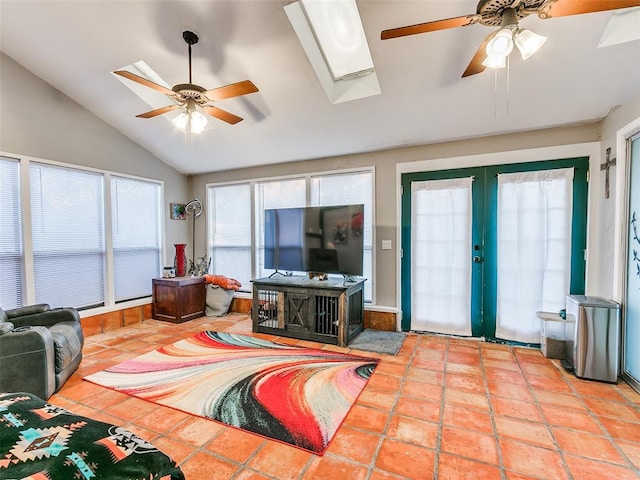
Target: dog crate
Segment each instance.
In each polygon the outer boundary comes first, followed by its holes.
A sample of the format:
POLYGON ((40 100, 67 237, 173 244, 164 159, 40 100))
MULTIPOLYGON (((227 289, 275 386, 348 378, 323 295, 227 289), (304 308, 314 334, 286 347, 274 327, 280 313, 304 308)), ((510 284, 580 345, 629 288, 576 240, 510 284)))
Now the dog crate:
POLYGON ((340 279, 310 280, 305 277, 289 276, 253 280, 253 302, 252 309, 253 331, 316 341, 344 346, 363 329, 364 305, 363 286, 365 281, 347 282, 340 279))

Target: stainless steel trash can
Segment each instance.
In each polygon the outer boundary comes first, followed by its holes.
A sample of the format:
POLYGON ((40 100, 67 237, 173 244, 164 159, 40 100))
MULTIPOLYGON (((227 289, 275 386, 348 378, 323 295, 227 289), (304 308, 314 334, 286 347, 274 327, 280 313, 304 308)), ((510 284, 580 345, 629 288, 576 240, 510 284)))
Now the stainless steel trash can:
POLYGON ((567 295, 566 301, 567 357, 572 364, 574 373, 577 377, 616 383, 620 372, 620 333, 621 329, 620 310, 620 305, 613 301, 597 297, 577 295, 567 295))

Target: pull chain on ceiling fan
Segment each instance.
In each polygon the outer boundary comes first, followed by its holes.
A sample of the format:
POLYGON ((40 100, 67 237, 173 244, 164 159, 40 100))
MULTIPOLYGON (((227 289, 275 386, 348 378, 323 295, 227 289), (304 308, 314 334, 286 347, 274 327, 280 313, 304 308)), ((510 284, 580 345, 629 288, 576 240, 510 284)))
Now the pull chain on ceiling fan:
POLYGON ((411 25, 382 31, 381 36, 382 40, 472 25, 478 23, 487 26, 500 26, 500 29, 488 35, 478 49, 461 77, 465 77, 483 72, 486 67, 501 68, 505 66, 505 61, 515 45, 525 60, 542 46, 546 38, 520 27, 518 21, 536 13, 541 19, 553 18, 627 8, 640 6, 640 0, 480 0, 477 6, 476 13, 463 16, 411 25))
POLYGON ((140 118, 150 118, 176 110, 182 109, 181 114, 172 121, 181 130, 188 130, 192 133, 200 133, 207 124, 207 118, 200 111, 233 125, 241 121, 241 117, 209 104, 217 101, 256 92, 259 90, 251 81, 247 80, 208 90, 198 85, 192 83, 192 46, 198 42, 198 36, 190 31, 183 31, 183 38, 188 45, 189 65, 189 83, 176 85, 169 89, 145 78, 124 70, 113 71, 113 73, 165 94, 177 103, 137 115, 140 118))

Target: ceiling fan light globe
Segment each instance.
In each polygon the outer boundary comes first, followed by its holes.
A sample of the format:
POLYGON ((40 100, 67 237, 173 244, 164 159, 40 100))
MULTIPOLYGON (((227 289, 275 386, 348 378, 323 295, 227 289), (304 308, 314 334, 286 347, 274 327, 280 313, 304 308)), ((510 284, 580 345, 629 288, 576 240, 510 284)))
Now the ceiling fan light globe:
POLYGON ((201 133, 205 128, 208 122, 207 118, 201 113, 197 111, 192 111, 190 117, 191 130, 190 128, 191 133, 201 133))
POLYGON ((492 68, 506 68, 506 60, 507 56, 499 55, 488 55, 482 63, 485 67, 492 68))
POLYGON ((511 29, 507 28, 503 28, 489 41, 486 48, 486 52, 488 56, 501 56, 505 57, 509 55, 513 48, 513 34, 511 29))
POLYGON ((520 29, 514 36, 515 44, 519 51, 523 60, 525 60, 534 54, 543 46, 547 39, 547 37, 538 34, 526 29, 520 29))
POLYGON ((182 131, 185 131, 190 118, 188 114, 187 113, 183 111, 176 117, 171 121, 174 123, 175 127, 182 131))

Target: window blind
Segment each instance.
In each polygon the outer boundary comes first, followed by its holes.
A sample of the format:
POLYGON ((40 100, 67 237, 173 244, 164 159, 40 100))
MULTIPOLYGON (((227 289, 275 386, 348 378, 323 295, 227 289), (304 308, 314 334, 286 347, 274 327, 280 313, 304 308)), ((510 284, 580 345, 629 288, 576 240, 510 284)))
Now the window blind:
POLYGON ((16 308, 23 305, 23 287, 24 283, 23 254, 21 237, 20 192, 19 161, 5 157, 0 157, 0 212, 0 305, 6 309, 16 308))
MULTIPOLYGON (((258 253, 258 276, 263 277, 271 275, 274 270, 264 268, 264 254, 265 224, 264 212, 266 209, 303 207, 306 206, 306 178, 295 179, 261 182, 256 185, 256 201, 257 205, 256 218, 256 222, 258 253)), ((296 274, 304 274, 301 272, 293 272, 296 274)))
POLYGON ((143 297, 151 295, 151 279, 160 276, 160 187, 159 183, 115 176, 111 176, 111 207, 112 221, 114 292, 116 302, 143 297))
POLYGON ((227 276, 236 279, 242 283, 241 291, 251 291, 252 268, 251 251, 252 246, 251 231, 251 188, 249 183, 233 185, 211 186, 208 190, 208 219, 210 236, 209 241, 211 252, 211 268, 213 273, 227 276))
POLYGON ((365 286, 365 301, 372 302, 373 280, 373 171, 362 171, 342 174, 331 174, 272 180, 255 183, 255 207, 251 204, 251 193, 252 183, 229 185, 213 185, 208 188, 208 226, 213 272, 233 277, 243 282, 243 291, 251 291, 250 282, 252 278, 252 248, 256 248, 257 262, 256 275, 260 277, 269 275, 273 270, 264 270, 264 209, 301 207, 309 205, 307 198, 311 197, 310 206, 346 205, 361 203, 365 205, 364 234, 364 275, 367 279, 365 286), (255 208, 255 239, 251 239, 252 208, 255 208))
POLYGON ((373 280, 373 173, 369 171, 321 175, 311 177, 311 206, 347 205, 354 204, 364 204, 363 243, 363 275, 367 280, 364 287, 365 302, 372 302, 373 280))
POLYGON ((35 297, 37 303, 48 303, 52 306, 71 306, 79 308, 104 304, 104 257, 105 253, 104 234, 103 176, 97 173, 43 164, 30 163, 30 198, 31 204, 35 297))

